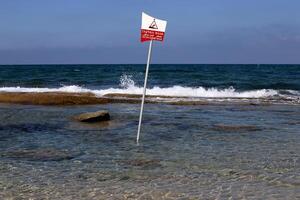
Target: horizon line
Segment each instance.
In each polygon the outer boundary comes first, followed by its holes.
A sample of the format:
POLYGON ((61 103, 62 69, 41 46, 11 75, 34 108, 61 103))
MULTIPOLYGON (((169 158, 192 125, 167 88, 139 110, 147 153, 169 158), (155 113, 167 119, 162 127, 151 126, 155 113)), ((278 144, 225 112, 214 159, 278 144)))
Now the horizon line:
MULTIPOLYGON (((0 66, 35 66, 42 65, 46 66, 53 65, 53 66, 58 65, 146 65, 146 63, 54 63, 48 64, 44 63, 35 63, 31 64, 0 64, 0 66)), ((149 65, 300 65, 300 63, 153 63, 149 65)))

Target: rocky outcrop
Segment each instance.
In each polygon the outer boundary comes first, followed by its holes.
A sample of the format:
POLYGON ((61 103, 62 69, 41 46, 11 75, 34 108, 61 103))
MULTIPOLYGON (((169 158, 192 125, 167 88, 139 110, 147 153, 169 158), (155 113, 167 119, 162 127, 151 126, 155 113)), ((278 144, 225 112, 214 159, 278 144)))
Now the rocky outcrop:
POLYGON ((0 92, 0 103, 15 103, 22 104, 43 105, 78 105, 99 104, 105 104, 110 102, 109 99, 105 98, 99 98, 94 95, 95 94, 87 93, 62 93, 56 92, 34 93, 23 93, 19 92, 15 93, 4 92, 0 92))
POLYGON ((138 98, 132 99, 105 97, 101 97, 97 96, 91 93, 74 93, 52 92, 36 93, 14 92, 0 92, 0 103, 12 103, 19 104, 42 105, 93 105, 97 104, 118 103, 138 103, 142 102, 138 98))
MULTIPOLYGON (((102 96, 97 96, 92 93, 78 93, 56 92, 36 92, 38 93, 30 92, 31 93, 23 92, 0 92, 0 103, 28 104, 35 105, 92 105, 101 104, 116 103, 141 104, 141 95, 131 94, 106 94, 102 96)), ((240 105, 246 105, 244 106, 253 105, 260 105, 264 106, 271 105, 270 99, 249 99, 245 101, 241 98, 233 98, 237 101, 232 101, 231 99, 223 98, 216 98, 215 97, 216 101, 212 100, 215 98, 209 99, 202 98, 196 99, 190 99, 190 97, 163 96, 160 95, 146 95, 145 103, 150 103, 152 104, 157 103, 161 104, 182 105, 198 106, 205 105, 233 105, 231 104, 240 105), (173 100, 179 98, 179 101, 173 100)), ((292 102, 294 103, 298 105, 300 102, 292 102)), ((274 99, 275 103, 278 100, 274 99)), ((287 100, 281 101, 283 102, 287 100)))
POLYGON ((41 149, 23 150, 19 150, 8 152, 7 154, 3 155, 2 156, 13 159, 22 159, 30 161, 60 161, 73 159, 75 156, 71 154, 67 151, 63 150, 51 149, 47 148, 45 149, 41 149))
POLYGON ((110 116, 108 112, 109 111, 101 110, 103 111, 91 112, 85 113, 75 116, 74 117, 75 120, 82 122, 97 122, 106 121, 110 120, 110 116))

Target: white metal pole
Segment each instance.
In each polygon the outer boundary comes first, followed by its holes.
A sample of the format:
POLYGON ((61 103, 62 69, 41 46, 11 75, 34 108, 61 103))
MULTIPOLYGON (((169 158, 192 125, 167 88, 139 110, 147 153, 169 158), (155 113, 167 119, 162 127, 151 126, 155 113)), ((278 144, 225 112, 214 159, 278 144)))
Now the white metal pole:
POLYGON ((149 45, 148 56, 146 70, 144 84, 142 100, 140 112, 139 121, 137 136, 137 143, 139 143, 140 132, 141 128, 142 117, 144 105, 145 98, 146 92, 147 81, 149 68, 150 63, 151 59, 151 55, 152 49, 153 40, 151 40, 149 45))

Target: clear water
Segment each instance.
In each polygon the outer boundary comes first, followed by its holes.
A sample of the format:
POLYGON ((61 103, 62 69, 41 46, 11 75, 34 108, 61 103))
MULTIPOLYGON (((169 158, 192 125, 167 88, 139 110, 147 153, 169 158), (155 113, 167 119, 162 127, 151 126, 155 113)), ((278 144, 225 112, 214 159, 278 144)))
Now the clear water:
MULTIPOLYGON (((300 108, 298 104, 242 105, 235 104, 182 106, 158 104, 146 104, 140 146, 136 145, 135 141, 140 104, 115 104, 84 106, 44 106, 0 104, 0 199, 161 199, 300 199, 300 108), (111 122, 95 125, 81 124, 71 119, 74 114, 105 109, 110 112, 112 118, 111 122)), ((216 87, 221 89, 233 86, 239 91, 259 89, 290 90, 299 91, 299 66, 203 66, 157 65, 151 68, 149 86, 170 87, 176 85, 195 87, 201 86, 209 88, 216 87)), ((0 66, 0 87, 24 87, 55 88, 64 85, 77 85, 91 89, 121 88, 119 80, 124 73, 131 75, 136 85, 142 85, 143 66, 125 66, 0 66)))
POLYGON ((155 199, 169 198, 206 199, 228 198, 239 199, 296 199, 300 197, 300 131, 300 107, 287 105, 257 106, 239 106, 235 105, 221 106, 210 105, 206 106, 177 106, 150 104, 146 106, 140 146, 135 145, 139 105, 125 104, 116 104, 112 105, 56 107, 5 105, 1 105, 0 128, 0 198, 19 197, 42 199, 47 197, 52 199, 124 199, 128 198, 155 199), (74 114, 108 108, 112 117, 110 124, 98 125, 85 125, 73 121, 69 118, 74 114), (224 130, 217 128, 221 124, 236 127, 254 126, 255 129, 245 128, 224 130), (57 152, 47 157, 39 155, 46 150, 57 152), (34 154, 16 154, 29 149, 34 154), (59 159, 60 154, 71 157, 59 159))

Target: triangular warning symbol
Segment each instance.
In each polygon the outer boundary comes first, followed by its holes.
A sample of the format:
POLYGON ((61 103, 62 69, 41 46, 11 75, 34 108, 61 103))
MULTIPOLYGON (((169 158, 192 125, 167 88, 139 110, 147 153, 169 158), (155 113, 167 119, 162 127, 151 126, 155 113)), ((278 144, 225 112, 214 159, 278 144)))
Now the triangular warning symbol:
POLYGON ((149 27, 149 28, 154 29, 158 29, 157 25, 155 21, 155 19, 153 19, 153 21, 149 27))

